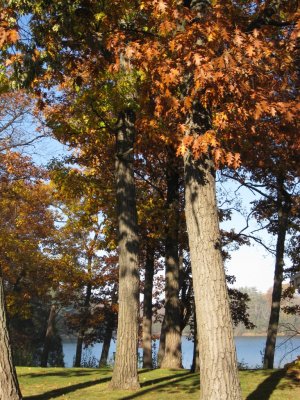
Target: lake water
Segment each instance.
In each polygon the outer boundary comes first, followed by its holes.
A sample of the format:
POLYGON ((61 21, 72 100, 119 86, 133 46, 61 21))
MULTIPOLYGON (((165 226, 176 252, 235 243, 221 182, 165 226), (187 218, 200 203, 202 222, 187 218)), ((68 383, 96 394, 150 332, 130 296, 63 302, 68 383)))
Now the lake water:
MULTIPOLYGON (((262 363, 262 353, 265 345, 266 337, 235 337, 235 341, 237 352, 238 362, 241 363, 249 368, 254 368, 261 367, 262 363)), ((291 339, 286 337, 278 337, 274 365, 276 367, 283 367, 283 365, 296 359, 297 355, 300 355, 300 337, 295 337, 291 339)), ((182 342, 183 364, 183 368, 190 368, 193 356, 193 342, 184 337, 183 337, 182 342)), ((65 341, 63 344, 65 367, 72 367, 76 349, 76 341, 65 341)), ((83 359, 87 360, 93 358, 95 364, 99 360, 102 348, 102 344, 96 344, 83 351, 83 359)), ((115 342, 112 340, 109 356, 110 363, 113 363, 113 355, 115 351, 115 342)), ((158 350, 159 341, 155 341, 155 348, 158 350)), ((142 351, 140 348, 139 351, 140 356, 142 355, 142 351)))

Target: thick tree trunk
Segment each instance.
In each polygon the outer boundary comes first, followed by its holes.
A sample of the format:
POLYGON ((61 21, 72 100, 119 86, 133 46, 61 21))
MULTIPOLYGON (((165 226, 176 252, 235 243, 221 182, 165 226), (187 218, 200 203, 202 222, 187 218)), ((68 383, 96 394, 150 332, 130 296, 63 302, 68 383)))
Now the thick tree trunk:
MULTIPOLYGON (((88 314, 91 296, 92 290, 92 286, 90 283, 87 285, 84 305, 84 313, 82 321, 82 326, 79 332, 77 340, 75 359, 74 367, 78 367, 79 368, 81 366, 82 352, 83 345, 86 326, 87 314, 88 314)), ((90 273, 91 271, 91 267, 92 259, 91 257, 88 261, 88 269, 90 273)))
MULTIPOLYGON (((215 187, 215 172, 213 163, 204 154, 200 160, 195 160, 194 156, 188 149, 184 156, 185 204, 185 212, 189 243, 194 292, 200 359, 200 374, 201 378, 200 395, 201 400, 242 400, 237 364, 236 353, 233 335, 233 327, 229 304, 229 300, 221 251, 221 243, 215 187)), ((196 101, 192 104, 191 114, 187 116, 187 124, 189 131, 189 135, 198 136, 203 134, 211 128, 211 116, 209 111, 201 104, 196 101)), ((205 13, 209 9, 210 1, 206 0, 192 0, 187 2, 187 6, 196 11, 199 19, 205 20, 205 13)), ((187 91, 191 89, 188 77, 186 81, 187 91)))
POLYGON ((288 225, 289 207, 288 202, 285 201, 284 194, 283 180, 280 179, 278 189, 278 232, 276 248, 276 256, 272 297, 272 301, 267 336, 264 356, 263 367, 266 369, 273 369, 276 343, 278 328, 280 313, 280 307, 282 292, 282 286, 284 267, 284 263, 285 241, 288 225))
POLYGON ((193 355, 193 359, 191 368, 191 372, 194 373, 199 373, 200 369, 199 356, 199 344, 197 326, 197 322, 196 317, 194 312, 194 340, 193 355))
POLYGON ((171 146, 168 150, 168 161, 166 174, 167 186, 167 217, 166 238, 165 249, 166 275, 165 298, 165 349, 163 358, 161 362, 161 368, 177 369, 182 367, 181 340, 181 312, 179 296, 179 273, 180 271, 178 249, 179 219, 179 180, 178 161, 175 150, 171 146))
MULTIPOLYGON (((201 400, 241 400, 241 394, 239 382, 235 347, 233 337, 233 329, 230 312, 228 296, 222 259, 217 205, 216 201, 214 172, 212 163, 208 160, 196 161, 190 153, 186 152, 184 159, 185 169, 185 210, 190 249, 198 333, 200 358, 201 400)), ((198 124, 202 123, 202 119, 207 119, 205 115, 198 114, 198 124)))
POLYGON ((51 349, 51 345, 55 332, 55 326, 56 312, 57 310, 55 305, 52 305, 50 309, 49 317, 48 319, 46 332, 43 350, 41 358, 41 367, 47 367, 48 361, 49 353, 51 349))
POLYGON ((139 295, 139 280, 138 247, 137 220, 135 185, 133 169, 134 121, 134 114, 129 110, 120 114, 118 131, 117 132, 117 150, 115 166, 116 173, 117 199, 117 210, 119 233, 119 302, 118 323, 116 356, 112 379, 110 386, 114 389, 128 389, 133 390, 139 388, 137 369, 138 335, 139 295))
POLYGON ((16 371, 13 364, 10 341, 9 336, 6 317, 5 300, 4 298, 3 281, 0 270, 0 400, 21 400, 22 398, 18 383, 16 371))
POLYGON ((143 322, 143 368, 151 369, 153 368, 152 351, 152 293, 153 287, 154 265, 154 248, 148 243, 147 249, 145 270, 144 293, 144 299, 143 322))

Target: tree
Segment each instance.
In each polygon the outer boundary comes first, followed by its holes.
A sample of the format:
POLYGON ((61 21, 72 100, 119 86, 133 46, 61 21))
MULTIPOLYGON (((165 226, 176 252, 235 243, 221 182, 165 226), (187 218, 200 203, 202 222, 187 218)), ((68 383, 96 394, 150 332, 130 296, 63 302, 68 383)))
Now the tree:
MULTIPOLYGON (((3 286, 2 265, 0 265, 0 347, 1 345, 0 352, 1 356, 0 363, 0 367, 1 371, 0 376, 0 397, 9 400, 20 400, 22 397, 19 387, 16 372, 13 364, 11 350, 10 340, 8 330, 6 315, 6 310, 3 286)), ((12 10, 4 10, 2 9, 0 13, 0 37, 1 59, 1 66, 3 61, 2 56, 2 51, 17 39, 18 35, 14 25, 7 22, 8 18, 12 16, 12 10)), ((3 74, 1 74, 1 82, 3 78, 3 74)))
MULTIPOLYGON (((52 162, 51 169, 52 184, 55 188, 55 205, 61 217, 61 222, 51 251, 55 254, 60 263, 64 264, 64 273, 61 273, 59 278, 60 284, 59 290, 56 294, 56 300, 62 305, 71 310, 64 313, 66 324, 72 333, 78 334, 75 359, 75 366, 79 367, 81 363, 82 349, 83 345, 89 345, 95 342, 104 341, 102 363, 106 363, 110 343, 116 323, 117 308, 116 304, 117 286, 117 267, 115 218, 108 218, 109 213, 114 214, 107 191, 100 188, 101 182, 88 167, 77 168, 64 165, 56 160, 52 162)), ((73 156, 71 162, 77 164, 73 156)))
MULTIPOLYGON (((290 56, 296 44, 296 27, 297 13, 292 10, 288 1, 280 2, 183 1, 162 0, 154 2, 145 1, 141 4, 115 0, 109 9, 99 3, 57 5, 42 7, 26 7, 33 16, 31 26, 40 48, 44 49, 43 60, 33 60, 41 69, 50 64, 50 74, 43 70, 35 82, 50 85, 59 82, 64 90, 65 100, 76 85, 88 89, 85 94, 106 93, 110 83, 112 93, 125 77, 127 96, 122 96, 123 105, 107 109, 119 123, 117 136, 122 134, 129 141, 125 144, 131 159, 117 160, 116 171, 127 168, 127 189, 134 189, 131 168, 123 163, 133 161, 130 139, 133 134, 132 110, 142 114, 153 134, 178 145, 178 155, 183 155, 185 170, 185 194, 186 216, 189 240, 200 343, 201 395, 203 399, 241 399, 224 269, 222 260, 215 191, 215 170, 225 165, 235 168, 240 165, 240 149, 253 150, 253 142, 265 143, 264 138, 272 136, 272 117, 279 115, 287 122, 296 118, 297 102, 286 97, 291 80, 295 79, 295 68, 290 56), (91 19, 88 32, 82 28, 83 15, 91 19), (282 80, 277 80, 280 69, 289 72, 282 80), (51 73, 51 68, 58 60, 60 67, 51 73), (257 127, 269 127, 264 132, 257 127), (128 67, 124 75, 124 61, 128 67), (98 79, 94 79, 96 70, 98 79), (106 74, 98 74, 104 70, 106 74)), ((74 135, 74 126, 68 140, 86 152, 93 147, 88 142, 96 136, 84 130, 82 135, 74 135)), ((136 235, 135 211, 133 206, 131 211, 119 210, 134 219, 129 234, 136 235)), ((136 368, 127 368, 127 377, 136 388, 136 368)), ((278 145, 291 133, 284 129, 275 139, 278 145)), ((97 102, 98 121, 103 123, 103 110, 97 102)), ((120 379, 121 361, 117 358, 116 376, 120 379)), ((135 357, 134 345, 131 341, 128 347, 135 357)), ((109 129, 108 121, 104 117, 104 127, 109 129)), ((129 294, 138 297, 135 288, 129 294)), ((123 177, 123 189, 125 194, 126 182, 123 177)), ((132 262, 136 260, 136 245, 132 262)), ((123 357, 123 368, 128 359, 123 357)), ((120 286, 121 300, 123 292, 120 286)), ((133 190, 127 193, 133 195, 133 190)))
POLYGON ((164 354, 160 366, 162 368, 182 368, 181 342, 180 299, 179 301, 180 282, 179 244, 180 203, 179 198, 179 168, 174 149, 170 147, 167 149, 168 157, 166 169, 167 193, 167 204, 166 211, 168 215, 166 225, 165 256, 166 269, 165 312, 163 327, 165 328, 165 345, 164 354))
MULTIPOLYGON (((31 16, 30 27, 37 46, 43 48, 44 60, 40 57, 42 53, 35 51, 33 63, 36 67, 30 74, 20 75, 26 84, 34 75, 38 76, 35 87, 37 92, 41 94, 40 87, 60 83, 65 90, 65 94, 71 93, 74 88, 74 76, 76 81, 76 85, 84 87, 83 71, 77 62, 81 59, 88 77, 87 84, 87 93, 91 93, 92 97, 98 95, 98 91, 92 91, 101 85, 112 86, 111 82, 118 81, 118 75, 113 73, 112 65, 119 62, 119 51, 114 54, 111 39, 115 40, 110 32, 113 25, 116 29, 123 24, 122 16, 123 6, 130 8, 130 2, 115 1, 115 6, 93 2, 88 5, 84 2, 50 5, 42 1, 33 5, 29 1, 21 4, 15 3, 20 12, 29 12, 31 16), (54 36, 50 37, 54 21, 58 15, 63 16, 54 36), (87 15, 95 21, 91 24, 90 35, 86 35, 86 24, 85 19, 87 15), (91 50, 101 64, 95 69, 92 65, 91 50), (72 46, 71 59, 64 51, 65 47, 72 46), (70 72, 72 76, 69 88, 65 78, 70 72), (103 35, 100 47, 98 32, 100 28, 103 35), (53 72, 45 75, 44 66, 53 72), (103 16, 109 20, 109 25, 102 21, 103 16), (53 57, 54 46, 57 50, 57 57, 53 57), (87 36, 93 37, 93 41, 85 40, 87 36), (61 70, 58 74, 57 63, 61 65, 61 70), (81 43, 79 48, 77 40, 81 43), (76 65, 78 69, 75 75, 76 65)), ((117 159, 115 165, 118 221, 119 229, 120 276, 119 287, 119 314, 118 331, 121 339, 117 342, 117 354, 112 383, 112 387, 134 388, 138 387, 137 366, 137 346, 139 287, 137 254, 138 250, 138 242, 136 216, 134 179, 131 165, 133 158, 131 151, 134 141, 134 115, 131 104, 119 102, 118 107, 114 109, 106 98, 105 100, 113 114, 109 122, 115 127, 109 132, 116 140, 116 155, 117 159), (131 322, 129 333, 127 317, 131 322)), ((86 135, 82 134, 76 137, 71 134, 66 141, 86 151, 86 135)), ((58 119, 53 118, 52 128, 55 135, 68 135, 60 130, 58 119)), ((131 75, 130 66, 126 67, 123 62, 123 76, 130 81, 131 75)), ((98 107, 91 103, 91 109, 96 110, 95 114, 102 115, 104 106, 98 107)), ((33 53, 29 50, 29 58, 33 53)), ((45 103, 41 97, 41 105, 45 103)), ((24 64, 20 69, 24 71, 24 64)), ((128 97, 132 97, 130 91, 128 97)))
MULTIPOLYGON (((256 157, 248 160, 245 155, 245 165, 248 169, 242 169, 232 174, 224 174, 227 176, 231 176, 243 186, 249 189, 260 197, 258 200, 252 202, 252 206, 251 213, 259 223, 260 227, 257 231, 265 230, 270 234, 276 237, 276 243, 275 248, 263 243, 251 233, 249 237, 263 244, 266 249, 275 256, 274 281, 272 293, 272 298, 270 315, 266 345, 264 357, 264 368, 273 368, 277 333, 278 332, 282 292, 282 286, 285 274, 285 258, 288 254, 288 234, 293 235, 297 234, 296 222, 297 216, 297 201, 299 194, 298 168, 296 162, 298 156, 292 142, 290 144, 287 136, 287 142, 282 141, 280 146, 270 137, 268 144, 269 153, 265 155, 265 149, 259 145, 256 149, 256 157)), ((274 125, 273 130, 287 129, 296 136, 297 126, 291 123, 287 124, 281 123, 280 117, 277 117, 274 125)), ((245 231, 241 234, 246 237, 248 233, 245 231)), ((265 138, 264 146, 267 141, 265 138)))

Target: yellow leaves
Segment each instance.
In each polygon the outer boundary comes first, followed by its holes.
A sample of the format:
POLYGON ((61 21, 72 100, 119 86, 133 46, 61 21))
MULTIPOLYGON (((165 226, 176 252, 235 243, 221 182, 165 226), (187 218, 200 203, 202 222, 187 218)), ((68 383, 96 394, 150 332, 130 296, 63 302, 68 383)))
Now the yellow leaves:
POLYGON ((174 52, 176 48, 176 41, 175 40, 171 40, 169 43, 169 47, 172 52, 174 52))
POLYGON ((225 112, 219 112, 215 114, 213 121, 214 126, 219 129, 224 129, 227 125, 228 118, 225 112))
POLYGON ((172 22, 168 20, 164 20, 159 26, 159 31, 162 36, 167 36, 169 33, 174 31, 175 28, 176 30, 176 25, 172 22))
POLYGON ((60 25, 59 24, 55 24, 52 26, 52 29, 54 32, 58 32, 60 28, 60 25))
POLYGON ((196 66, 200 66, 201 65, 202 57, 200 54, 196 53, 194 54, 193 55, 193 60, 196 66))
POLYGON ((235 169, 239 167, 241 165, 240 154, 238 153, 227 152, 223 149, 219 147, 216 147, 218 148, 212 150, 212 154, 215 166, 216 169, 226 165, 235 169))
POLYGON ((235 31, 235 35, 233 41, 238 47, 241 47, 242 46, 244 42, 244 37, 243 39, 242 34, 240 30, 236 29, 235 31))
POLYGON ((266 101, 267 100, 263 100, 261 101, 256 103, 255 109, 253 115, 254 119, 258 120, 262 115, 267 114, 272 115, 270 116, 275 117, 277 114, 277 109, 276 111, 277 104, 271 104, 266 101))
MULTIPOLYGON (((177 150, 177 156, 182 155, 180 156, 184 156, 189 147, 191 146, 194 140, 194 138, 193 136, 185 135, 183 139, 177 150)), ((183 134, 186 130, 186 126, 182 125, 180 127, 183 134)))
POLYGON ((166 3, 162 0, 159 0, 158 3, 157 8, 161 13, 165 13, 167 8, 167 7, 166 3))
POLYGON ((252 45, 248 45, 246 48, 246 53, 249 57, 253 57, 254 54, 255 56, 255 49, 252 45))
POLYGON ((241 165, 240 154, 227 151, 221 147, 214 130, 208 130, 205 134, 196 136, 188 135, 184 136, 180 145, 177 150, 177 155, 184 156, 188 149, 192 152, 195 158, 199 158, 203 155, 210 153, 214 161, 215 169, 225 165, 229 166, 233 168, 237 168, 241 165))
POLYGON ((102 12, 95 14, 95 20, 98 22, 103 20, 106 16, 107 15, 103 12, 102 12))
POLYGON ((179 78, 180 74, 179 70, 175 68, 170 68, 170 69, 164 66, 164 67, 159 68, 158 71, 161 77, 162 82, 166 85, 168 86, 173 84, 177 84, 179 82, 179 78))
POLYGON ((7 30, 4 28, 0 26, 0 47, 1 47, 6 44, 10 44, 15 42, 19 39, 19 35, 16 29, 13 29, 7 30))
POLYGON ((186 147, 184 143, 181 143, 177 150, 176 155, 179 156, 184 156, 187 150, 187 145, 186 147))
POLYGON ((208 42, 212 42, 215 38, 215 34, 213 32, 209 33, 209 35, 207 36, 207 40, 208 42))
POLYGON ((133 47, 131 46, 127 46, 126 50, 125 51, 126 58, 127 57, 130 59, 133 55, 135 51, 133 47))
POLYGON ((184 101, 184 105, 186 109, 190 109, 192 105, 192 103, 193 101, 191 97, 187 96, 188 97, 185 97, 184 101))

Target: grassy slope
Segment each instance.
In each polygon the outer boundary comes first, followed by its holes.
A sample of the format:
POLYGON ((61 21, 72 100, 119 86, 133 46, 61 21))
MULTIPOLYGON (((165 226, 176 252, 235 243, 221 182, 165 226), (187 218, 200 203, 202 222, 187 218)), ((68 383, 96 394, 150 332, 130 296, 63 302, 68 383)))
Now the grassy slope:
MULTIPOLYGON (((39 368, 19 367, 17 369, 24 400, 48 400, 52 399, 69 400, 127 400, 131 399, 156 400, 191 400, 199 398, 199 376, 185 371, 156 370, 150 371, 140 370, 141 389, 136 392, 117 391, 113 392, 108 390, 108 385, 111 375, 110 369, 71 369, 51 368, 45 369, 39 368)), ((240 371, 244 400, 295 400, 300 399, 300 384, 291 376, 286 376, 285 372, 281 370, 272 371, 240 371)))

